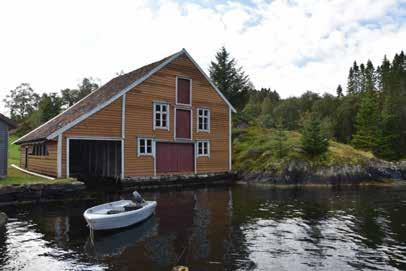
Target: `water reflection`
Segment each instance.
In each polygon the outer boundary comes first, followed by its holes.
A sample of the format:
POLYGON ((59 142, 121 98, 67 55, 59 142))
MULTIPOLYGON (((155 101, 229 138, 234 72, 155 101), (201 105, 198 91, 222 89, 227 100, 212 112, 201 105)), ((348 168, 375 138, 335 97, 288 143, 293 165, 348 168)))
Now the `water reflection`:
POLYGON ((5 209, 11 218, 6 228, 0 231, 0 270, 42 270, 51 268, 57 270, 168 270, 176 264, 188 265, 193 270, 362 270, 368 269, 381 270, 406 270, 406 189, 402 188, 371 188, 339 190, 323 189, 285 189, 279 190, 250 186, 236 186, 192 191, 177 191, 145 194, 145 198, 157 200, 158 204, 155 216, 141 224, 124 230, 101 234, 97 233, 93 245, 89 239, 89 232, 81 213, 90 206, 128 196, 120 193, 107 193, 98 195, 97 200, 26 206, 5 209))
POLYGON ((105 257, 120 256, 125 250, 129 250, 134 248, 137 244, 153 237, 158 234, 158 225, 156 217, 150 217, 149 219, 139 224, 132 227, 121 230, 110 232, 96 232, 93 239, 89 237, 86 242, 85 246, 85 250, 89 256, 94 257, 100 258, 105 257))

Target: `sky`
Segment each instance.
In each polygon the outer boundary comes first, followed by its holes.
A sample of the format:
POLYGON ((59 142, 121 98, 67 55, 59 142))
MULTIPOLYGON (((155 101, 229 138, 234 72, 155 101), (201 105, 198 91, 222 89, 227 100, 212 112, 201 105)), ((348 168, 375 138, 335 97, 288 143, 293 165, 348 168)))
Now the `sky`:
MULTIPOLYGON (((198 1, 172 0, 153 1, 135 0, 108 1, 104 0, 49 0, 15 0, 0 2, 0 100, 21 83, 29 83, 36 92, 58 92, 62 89, 76 87, 83 77, 94 77, 102 85, 122 71, 127 72, 185 48, 206 72, 218 49, 223 45, 244 69, 257 89, 264 87, 274 89, 283 97, 298 96, 308 90, 320 93, 335 93, 338 84, 345 86, 348 70, 354 60, 365 63, 370 58, 376 65, 381 62, 385 54, 390 58, 406 48, 406 0, 275 0, 271 1, 257 0, 229 1, 202 0, 198 1)), ((0 113, 9 113, 0 101, 0 113)))

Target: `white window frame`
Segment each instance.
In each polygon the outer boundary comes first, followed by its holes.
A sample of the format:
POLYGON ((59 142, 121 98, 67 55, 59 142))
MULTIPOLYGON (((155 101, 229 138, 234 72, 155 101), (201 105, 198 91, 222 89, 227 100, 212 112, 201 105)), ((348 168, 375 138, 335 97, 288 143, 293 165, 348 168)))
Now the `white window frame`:
POLYGON ((176 103, 177 105, 192 106, 192 79, 190 78, 178 76, 176 76, 176 103), (179 103, 178 100, 178 80, 180 79, 189 80, 190 83, 189 88, 189 104, 179 103))
MULTIPOLYGON (((150 156, 155 157, 155 140, 152 138, 144 137, 141 137, 137 138, 137 155, 138 157, 143 156, 150 156), (151 140, 151 153, 141 153, 141 140, 145 140, 145 142, 146 144, 148 140, 151 140)), ((147 143, 145 146, 145 152, 147 149, 147 143)))
MULTIPOLYGON (((169 103, 165 102, 153 102, 153 129, 155 130, 157 129, 170 130, 170 108, 169 103), (156 113, 157 113, 156 109, 156 105, 160 105, 162 109, 162 105, 166 106, 167 109, 166 114, 166 127, 158 126, 156 126, 156 113)), ((162 110, 161 108, 160 114, 161 126, 162 124, 162 110)))
POLYGON ((210 157, 210 141, 208 140, 200 140, 196 142, 196 156, 199 157, 210 157), (199 144, 202 144, 202 149, 203 153, 201 154, 199 154, 199 144), (204 143, 207 143, 207 153, 204 153, 204 143))
POLYGON ((210 132, 211 128, 211 114, 210 109, 206 108, 205 108, 199 107, 201 108, 197 108, 197 127, 197 132, 210 132), (200 129, 199 126, 200 122, 199 120, 200 116, 199 111, 202 110, 203 110, 203 115, 200 117, 205 118, 207 118, 204 115, 204 111, 206 111, 208 112, 207 119, 207 129, 200 129))

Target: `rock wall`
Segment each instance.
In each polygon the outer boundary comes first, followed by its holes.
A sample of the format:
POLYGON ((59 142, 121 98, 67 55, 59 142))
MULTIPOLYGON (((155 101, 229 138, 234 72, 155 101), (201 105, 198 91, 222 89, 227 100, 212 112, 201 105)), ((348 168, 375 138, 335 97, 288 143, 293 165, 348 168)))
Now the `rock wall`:
POLYGON ((34 202, 44 201, 61 200, 68 198, 75 198, 80 196, 80 191, 84 191, 86 187, 83 183, 79 182, 70 182, 72 183, 60 184, 34 184, 20 185, 0 186, 0 206, 5 205, 21 203, 34 202))

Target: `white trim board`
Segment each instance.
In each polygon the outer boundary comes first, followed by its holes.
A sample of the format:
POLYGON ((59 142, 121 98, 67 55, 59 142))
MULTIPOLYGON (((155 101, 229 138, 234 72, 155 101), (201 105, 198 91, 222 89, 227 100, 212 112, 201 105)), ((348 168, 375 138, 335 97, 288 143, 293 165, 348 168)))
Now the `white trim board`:
POLYGON ((11 164, 11 167, 16 168, 16 169, 28 174, 39 177, 50 180, 55 180, 55 178, 40 174, 24 169, 21 168, 14 164, 11 164))
POLYGON ((57 151, 57 177, 60 178, 61 178, 62 174, 62 150, 63 136, 61 135, 58 136, 57 151))
POLYGON ((232 112, 230 107, 229 110, 229 171, 232 171, 232 112))

